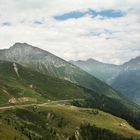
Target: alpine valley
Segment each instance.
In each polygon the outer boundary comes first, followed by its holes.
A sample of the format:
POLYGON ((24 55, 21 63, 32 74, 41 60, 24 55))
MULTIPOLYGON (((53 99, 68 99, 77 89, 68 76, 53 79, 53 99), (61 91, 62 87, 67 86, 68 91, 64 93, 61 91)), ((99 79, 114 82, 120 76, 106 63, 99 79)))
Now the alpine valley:
POLYGON ((86 61, 71 61, 71 63, 72 63, 94 76, 105 82, 121 93, 132 101, 139 105, 140 105, 140 56, 137 57, 121 65, 116 65, 103 63, 95 60, 93 59, 89 59, 86 61))
POLYGON ((140 86, 140 76, 139 74, 140 66, 138 65, 140 61, 140 56, 120 66, 106 64, 90 59, 86 61, 82 61, 74 62, 75 61, 68 62, 44 50, 30 45, 26 43, 17 43, 8 49, 0 50, 0 140, 140 140, 140 107, 133 102, 140 104, 139 88, 140 86))

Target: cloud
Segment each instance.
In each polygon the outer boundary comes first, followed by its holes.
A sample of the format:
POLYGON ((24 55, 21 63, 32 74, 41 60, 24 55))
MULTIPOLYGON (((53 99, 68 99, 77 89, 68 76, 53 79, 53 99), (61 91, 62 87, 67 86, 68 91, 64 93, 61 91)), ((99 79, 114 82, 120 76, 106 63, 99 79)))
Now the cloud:
POLYGON ((11 26, 11 23, 6 21, 4 22, 3 23, 2 21, 1 26, 11 26))
POLYGON ((119 0, 104 0, 106 1, 98 0, 73 0, 69 1, 63 0, 53 0, 49 1, 43 0, 0 0, 0 48, 8 48, 16 42, 26 42, 51 52, 67 60, 73 60, 93 58, 97 59, 104 62, 119 64, 132 58, 140 54, 140 39, 140 19, 139 14, 140 8, 139 9, 140 0, 127 0, 123 1, 119 0), (56 16, 64 16, 65 14, 70 14, 70 18, 68 15, 68 20, 57 20, 53 18, 56 16), (10 23, 9 26, 3 26, 3 23, 10 23), (78 15, 76 12, 76 15, 72 13, 74 11, 79 12, 78 15), (118 15, 118 18, 115 16, 118 15))

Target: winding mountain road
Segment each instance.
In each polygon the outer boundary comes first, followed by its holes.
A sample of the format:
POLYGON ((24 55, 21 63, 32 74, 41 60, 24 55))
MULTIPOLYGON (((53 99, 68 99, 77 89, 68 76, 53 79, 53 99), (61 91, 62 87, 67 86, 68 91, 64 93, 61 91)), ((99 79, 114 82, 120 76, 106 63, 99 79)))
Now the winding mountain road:
MULTIPOLYGON (((43 106, 55 103, 60 103, 73 101, 73 99, 69 100, 63 100, 51 101, 44 103, 36 104, 38 103, 34 104, 36 103, 32 104, 18 105, 4 106, 0 106, 0 110, 9 110, 20 107, 24 107, 35 106, 43 106)), ((83 99, 75 99, 78 101, 85 100, 83 99)))

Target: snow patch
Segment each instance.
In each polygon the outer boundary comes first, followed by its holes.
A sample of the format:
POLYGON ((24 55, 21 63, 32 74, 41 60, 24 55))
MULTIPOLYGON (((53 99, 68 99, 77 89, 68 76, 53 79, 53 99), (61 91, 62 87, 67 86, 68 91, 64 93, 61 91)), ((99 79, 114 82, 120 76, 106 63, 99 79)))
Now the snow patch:
POLYGON ((19 77, 18 69, 16 63, 13 63, 14 70, 17 76, 19 77))

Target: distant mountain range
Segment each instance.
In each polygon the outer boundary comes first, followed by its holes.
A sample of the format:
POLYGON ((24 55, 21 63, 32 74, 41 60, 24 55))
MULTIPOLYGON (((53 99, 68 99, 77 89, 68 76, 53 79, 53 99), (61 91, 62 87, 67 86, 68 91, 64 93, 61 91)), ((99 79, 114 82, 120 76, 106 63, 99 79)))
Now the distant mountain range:
POLYGON ((86 61, 80 61, 82 60, 76 61, 69 61, 73 64, 79 67, 99 79, 105 82, 120 92, 131 100, 140 105, 140 56, 137 57, 121 65, 116 65, 103 63, 95 60, 93 59, 89 59, 86 61))
POLYGON ((86 71, 92 75, 93 75, 103 81, 109 84, 111 83, 113 79, 118 76, 121 70, 121 67, 116 65, 103 63, 95 60, 93 59, 89 59, 85 61, 80 60, 78 61, 69 61, 73 64, 77 66, 86 71))

